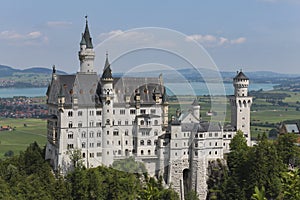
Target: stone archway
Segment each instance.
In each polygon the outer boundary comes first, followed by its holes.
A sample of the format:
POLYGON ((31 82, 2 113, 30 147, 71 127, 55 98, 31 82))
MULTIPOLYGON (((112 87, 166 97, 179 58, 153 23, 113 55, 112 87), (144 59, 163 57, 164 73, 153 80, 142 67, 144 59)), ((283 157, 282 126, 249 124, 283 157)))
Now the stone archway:
POLYGON ((190 182, 191 184, 191 174, 190 169, 185 168, 183 171, 183 176, 182 174, 183 178, 183 184, 184 194, 186 194, 190 191, 191 187, 190 182))

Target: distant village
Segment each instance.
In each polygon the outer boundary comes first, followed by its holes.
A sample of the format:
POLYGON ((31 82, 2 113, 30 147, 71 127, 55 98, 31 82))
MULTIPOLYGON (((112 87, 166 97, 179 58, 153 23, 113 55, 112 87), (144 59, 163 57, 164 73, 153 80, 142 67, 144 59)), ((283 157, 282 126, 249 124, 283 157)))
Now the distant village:
POLYGON ((17 96, 19 97, 5 98, 0 98, 0 117, 3 118, 46 118, 48 114, 47 106, 45 104, 45 100, 44 98, 36 97, 29 97, 17 96))

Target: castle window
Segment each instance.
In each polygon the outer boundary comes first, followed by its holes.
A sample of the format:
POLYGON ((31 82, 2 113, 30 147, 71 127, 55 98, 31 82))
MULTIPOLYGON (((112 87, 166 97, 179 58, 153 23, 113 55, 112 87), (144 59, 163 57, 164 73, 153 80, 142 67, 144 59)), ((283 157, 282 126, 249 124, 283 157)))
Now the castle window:
POLYGON ((146 114, 146 110, 144 109, 142 109, 140 110, 141 114, 146 114))
POLYGON ((123 109, 121 110, 120 111, 120 115, 125 115, 125 110, 123 109))
POLYGON ((210 147, 212 145, 210 141, 209 144, 210 147))
POLYGON ((68 112, 68 117, 72 117, 73 116, 73 112, 71 111, 68 112))
POLYGON ((109 135, 109 131, 107 131, 107 135, 109 135))
POLYGON ((73 133, 69 133, 68 135, 68 139, 73 139, 73 133))
POLYGON ((118 145, 121 145, 120 139, 118 142, 118 145))
POLYGON ((94 153, 90 153, 90 157, 93 158, 94 157, 94 153))
POLYGON ((223 134, 223 138, 226 138, 226 134, 223 134))
POLYGON ((115 115, 115 110, 113 110, 113 115, 115 115))
POLYGON ((177 147, 177 143, 175 143, 175 147, 177 147))
POLYGON ((154 123, 154 125, 158 125, 158 120, 155 120, 154 123))
POLYGON ((78 128, 81 128, 82 126, 82 122, 79 122, 78 124, 78 128))
POLYGON ((198 147, 198 143, 196 141, 195 143, 195 147, 197 148, 198 147))
POLYGON ((74 145, 72 144, 67 144, 67 149, 73 149, 74 147, 74 145))
POLYGON ((218 144, 219 143, 215 142, 215 146, 218 146, 218 144))
POLYGON ((217 151, 215 151, 215 155, 217 155, 217 151))
POLYGON ((93 127, 94 126, 94 122, 92 120, 89 124, 90 127, 93 127))
POLYGON ((121 125, 121 120, 119 120, 118 123, 118 125, 121 125))
POLYGON ((209 151, 209 155, 211 155, 211 151, 209 151))
POLYGON ((96 156, 97 154, 97 157, 101 157, 102 155, 102 153, 101 152, 97 152, 96 156))
POLYGON ((144 140, 141 140, 140 143, 140 145, 144 145, 144 140))
POLYGON ((121 155, 121 150, 118 150, 118 155, 121 155))
POLYGON ((91 148, 95 147, 94 146, 94 143, 90 143, 89 146, 91 148))
POLYGON ((109 141, 107 141, 107 145, 109 145, 109 141))
POLYGON ((130 114, 132 114, 132 115, 136 113, 136 111, 132 109, 131 111, 130 109, 130 114))
POLYGON ((151 114, 155 114, 156 113, 156 109, 151 109, 150 113, 151 111, 151 114))
POLYGON ((158 141, 156 140, 154 140, 154 145, 157 145, 158 143, 158 141))
POLYGON ((249 134, 244 134, 244 138, 245 136, 247 139, 248 135, 249 134))
POLYGON ((106 121, 106 124, 110 125, 108 124, 110 124, 110 120, 108 118, 106 121))
POLYGON ((198 156, 198 152, 196 150, 195 152, 195 156, 198 156))
POLYGON ((71 128, 73 127, 72 121, 71 123, 70 121, 68 127, 71 128))
POLYGON ((224 144, 223 142, 223 146, 226 146, 225 142, 224 144))
POLYGON ((177 152, 175 152, 175 156, 177 156, 177 152))
POLYGON ((158 135, 158 131, 156 129, 154 132, 155 137, 156 136, 158 135))
POLYGON ((151 145, 151 140, 147 140, 147 145, 151 145))
POLYGON ((195 134, 195 138, 198 138, 198 134, 195 134))
POLYGON ((94 132, 90 132, 89 135, 90 138, 93 138, 94 136, 94 132))
POLYGON ((82 132, 81 136, 82 138, 86 138, 86 132, 82 132))
POLYGON ((128 145, 128 141, 126 139, 125 144, 128 145))
POLYGON ((85 158, 85 153, 82 153, 82 157, 85 158))
POLYGON ((125 132, 125 136, 128 136, 128 129, 126 129, 125 132))
POLYGON ((109 155, 109 151, 107 151, 107 155, 109 155))
POLYGON ((101 122, 96 122, 96 127, 100 127, 101 126, 101 122))
POLYGON ((212 137, 212 133, 209 133, 209 137, 212 137))
POLYGON ((151 155, 151 150, 148 150, 148 155, 151 155))
POLYGON ((94 115, 94 111, 90 111, 89 113, 91 117, 92 116, 94 115))
POLYGON ((125 125, 128 125, 128 120, 126 120, 125 123, 125 125))
POLYGON ((230 134, 229 133, 228 138, 232 138, 232 135, 230 134))
POLYGON ((97 132, 97 137, 101 137, 101 132, 99 132, 101 131, 97 132))
POLYGON ((218 133, 215 133, 215 137, 218 137, 218 133))
POLYGON ((101 115, 101 111, 96 111, 96 115, 98 116, 101 115))
POLYGON ((113 133, 114 136, 119 136, 119 131, 118 130, 114 130, 113 133))
POLYGON ((199 137, 202 138, 203 138, 203 134, 199 134, 199 137))
POLYGON ((144 120, 141 120, 140 124, 141 122, 141 125, 144 125, 144 120))
POLYGON ((141 155, 144 155, 144 151, 142 149, 141 151, 141 155))
POLYGON ((97 144, 97 147, 101 147, 101 143, 99 141, 97 144))
POLYGON ((84 142, 82 142, 82 148, 86 148, 86 143, 84 142))

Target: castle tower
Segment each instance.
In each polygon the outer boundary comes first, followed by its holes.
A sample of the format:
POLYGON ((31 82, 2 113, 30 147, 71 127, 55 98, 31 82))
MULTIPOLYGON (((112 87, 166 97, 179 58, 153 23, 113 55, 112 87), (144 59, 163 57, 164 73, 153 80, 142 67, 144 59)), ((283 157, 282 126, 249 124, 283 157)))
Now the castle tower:
POLYGON ((246 137, 248 145, 250 146, 251 145, 250 124, 250 110, 252 102, 252 97, 248 96, 248 94, 249 78, 241 71, 239 72, 236 73, 238 74, 234 77, 233 81, 234 89, 234 95, 230 97, 231 111, 231 125, 237 129, 235 130, 239 130, 243 131, 245 137, 246 137))
POLYGON ((91 38, 88 26, 87 15, 86 18, 86 24, 84 34, 83 32, 80 44, 80 51, 78 52, 80 63, 80 73, 95 73, 94 70, 94 65, 95 53, 93 49, 92 38, 91 38))
POLYGON ((114 98, 113 79, 109 61, 108 60, 108 54, 106 54, 106 58, 105 65, 101 79, 102 86, 101 97, 102 102, 103 106, 102 113, 102 131, 103 129, 102 138, 102 142, 103 146, 102 153, 102 160, 104 165, 108 166, 113 163, 114 154, 113 131, 113 102, 114 98))

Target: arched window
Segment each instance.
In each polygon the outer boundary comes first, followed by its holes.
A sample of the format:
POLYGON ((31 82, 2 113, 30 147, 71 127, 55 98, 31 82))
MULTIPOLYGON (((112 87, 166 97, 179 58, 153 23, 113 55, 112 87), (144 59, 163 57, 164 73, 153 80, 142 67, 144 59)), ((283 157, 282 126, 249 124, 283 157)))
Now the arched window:
POLYGON ((144 155, 144 151, 142 149, 141 151, 141 155, 144 155))
POLYGON ((151 140, 147 140, 147 145, 151 145, 151 140))
POLYGON ((156 125, 158 125, 158 120, 155 120, 154 123, 156 125))
POLYGON ((144 140, 141 140, 140 143, 140 145, 144 145, 144 140))
POLYGON ((141 125, 144 125, 144 120, 141 120, 141 125))

